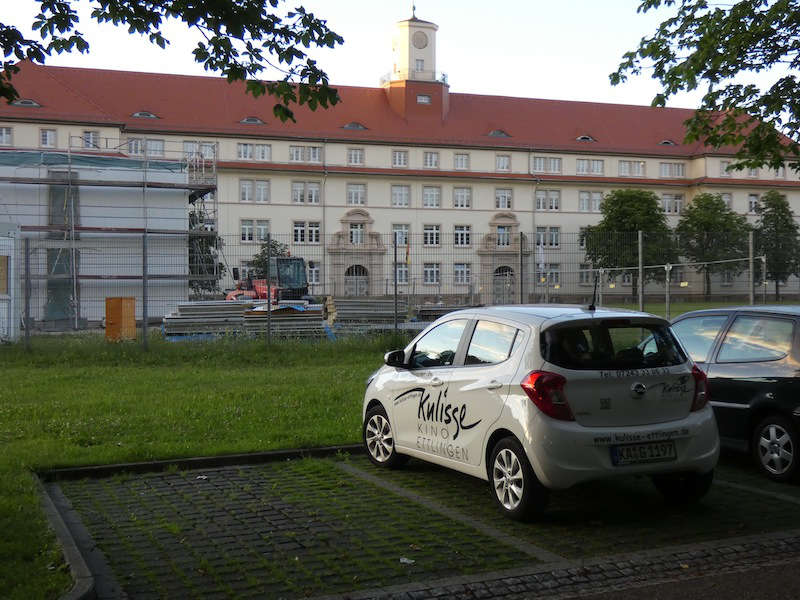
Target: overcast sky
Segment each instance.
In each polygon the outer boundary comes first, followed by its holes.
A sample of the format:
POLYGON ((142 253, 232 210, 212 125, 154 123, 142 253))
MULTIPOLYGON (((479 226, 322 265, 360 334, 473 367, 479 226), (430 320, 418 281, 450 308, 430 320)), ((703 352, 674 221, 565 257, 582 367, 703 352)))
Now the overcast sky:
MULTIPOLYGON (((643 35, 649 35, 672 11, 662 10, 642 15, 636 12, 639 0, 510 0, 495 3, 478 0, 416 0, 416 17, 436 23, 439 27, 437 43, 437 70, 447 73, 452 92, 648 105, 659 88, 646 74, 614 88, 607 75, 616 69, 624 52, 633 49, 643 35)), ((330 27, 345 38, 343 47, 314 54, 333 84, 375 87, 391 67, 391 37, 396 22, 411 17, 411 1, 394 0, 290 0, 289 7, 301 4, 329 22, 330 27)), ((186 74, 205 74, 201 66, 195 63, 191 54, 195 39, 176 23, 165 30, 172 43, 165 52, 138 36, 128 36, 126 28, 95 24, 84 11, 79 29, 91 44, 89 55, 67 54, 50 57, 46 64, 186 74)), ((37 11, 35 0, 4 0, 2 21, 25 29, 26 33, 37 11)), ((700 95, 681 95, 669 101, 669 106, 696 107, 700 95)), ((83 0, 79 3, 87 8, 90 2, 83 0)))

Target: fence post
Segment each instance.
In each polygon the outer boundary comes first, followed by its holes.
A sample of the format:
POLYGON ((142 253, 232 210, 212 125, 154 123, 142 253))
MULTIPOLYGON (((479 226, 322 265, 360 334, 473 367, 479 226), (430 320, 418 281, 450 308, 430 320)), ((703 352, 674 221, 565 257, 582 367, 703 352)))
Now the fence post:
POLYGON ((397 264, 397 233, 393 233, 393 278, 394 288, 393 292, 394 302, 394 331, 396 335, 398 331, 398 295, 397 264))
POLYGON ((666 272, 665 281, 665 317, 668 321, 670 318, 670 278, 672 265, 668 263, 664 267, 666 272))
POLYGON ((760 257, 762 262, 762 278, 763 282, 762 289, 762 304, 766 305, 767 286, 766 267, 766 255, 760 257))
POLYGON ((271 283, 270 279, 271 261, 271 233, 267 232, 267 249, 266 272, 267 294, 267 322, 266 343, 269 347, 271 343, 271 283))
POLYGON ((142 238, 142 339, 143 350, 148 350, 148 255, 148 237, 146 231, 142 238))
POLYGON ((748 278, 749 282, 749 288, 748 297, 750 305, 754 305, 755 301, 754 288, 755 284, 754 275, 754 232, 751 230, 748 235, 748 254, 749 274, 748 278))
POLYGON ((643 230, 638 230, 638 285, 638 304, 640 313, 644 311, 644 276, 643 253, 643 230))
POLYGON ((598 299, 597 306, 603 306, 603 290, 606 282, 605 277, 605 269, 600 267, 599 272, 598 299))
POLYGON ((31 289, 30 256, 30 238, 25 237, 24 242, 24 267, 25 271, 24 300, 24 315, 25 337, 25 346, 26 350, 30 350, 30 311, 31 289))
POLYGON ((524 271, 523 248, 523 234, 520 230, 519 235, 519 279, 520 285, 519 289, 520 297, 519 304, 525 304, 524 293, 524 271))

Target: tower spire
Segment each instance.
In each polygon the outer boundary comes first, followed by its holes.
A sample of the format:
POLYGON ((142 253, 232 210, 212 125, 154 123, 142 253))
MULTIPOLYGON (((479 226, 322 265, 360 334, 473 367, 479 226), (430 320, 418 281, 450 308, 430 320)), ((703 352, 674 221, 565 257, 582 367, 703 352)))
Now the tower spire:
POLYGON ((416 8, 415 4, 412 0, 412 18, 416 18, 416 13, 415 15, 416 8))

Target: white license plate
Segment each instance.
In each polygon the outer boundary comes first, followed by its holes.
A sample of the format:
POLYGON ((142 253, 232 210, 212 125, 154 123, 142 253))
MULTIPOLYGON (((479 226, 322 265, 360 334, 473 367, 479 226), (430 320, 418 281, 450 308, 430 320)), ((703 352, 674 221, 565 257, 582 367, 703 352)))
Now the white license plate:
POLYGON ((611 458, 613 466, 619 466, 676 460, 677 456, 674 441, 663 441, 659 442, 611 446, 611 458))

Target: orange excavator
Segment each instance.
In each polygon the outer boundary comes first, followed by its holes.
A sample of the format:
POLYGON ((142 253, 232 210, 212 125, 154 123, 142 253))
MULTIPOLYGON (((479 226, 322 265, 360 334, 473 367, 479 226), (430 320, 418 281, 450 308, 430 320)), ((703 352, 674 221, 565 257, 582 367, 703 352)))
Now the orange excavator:
POLYGON ((250 298, 267 300, 268 286, 271 291, 272 303, 282 300, 309 300, 305 259, 298 257, 270 257, 269 287, 266 279, 239 278, 239 269, 233 267, 233 277, 237 280, 236 288, 227 293, 226 300, 233 300, 250 298))

